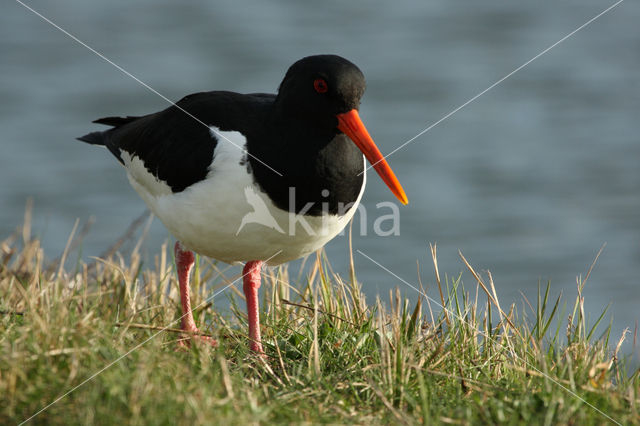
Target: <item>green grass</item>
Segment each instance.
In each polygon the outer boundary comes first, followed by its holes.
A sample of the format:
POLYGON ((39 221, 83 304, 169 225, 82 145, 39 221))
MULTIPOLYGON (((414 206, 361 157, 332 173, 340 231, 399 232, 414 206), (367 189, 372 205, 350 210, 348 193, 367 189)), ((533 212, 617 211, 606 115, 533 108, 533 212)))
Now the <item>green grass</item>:
MULTIPOLYGON (((0 244, 0 424, 20 423, 47 407, 29 421, 34 424, 233 424, 257 423, 456 424, 607 424, 613 419, 622 424, 640 424, 640 373, 627 371, 617 349, 620 333, 614 339, 609 330, 595 337, 595 324, 586 323, 581 293, 568 307, 561 299, 550 299, 548 286, 523 313, 513 307, 501 307, 489 276, 484 278, 468 267, 477 277, 468 292, 460 279, 437 279, 423 290, 447 306, 445 313, 410 290, 406 299, 399 290, 374 301, 366 301, 355 278, 335 275, 322 255, 308 261, 314 263, 308 273, 291 278, 286 267, 266 270, 262 287, 262 331, 268 357, 264 360, 248 353, 244 304, 240 292, 231 288, 213 302, 231 296, 231 310, 221 316, 211 305, 196 310, 196 321, 221 342, 217 349, 195 344, 189 351, 176 351, 179 333, 157 329, 177 326, 180 313, 176 279, 171 258, 164 246, 152 265, 142 265, 136 250, 125 258, 117 254, 91 264, 79 263, 69 270, 47 262, 37 240, 30 237, 27 229, 0 244), (49 406, 55 400, 76 387, 73 391, 49 406)), ((200 258, 192 286, 193 306, 199 305, 234 278, 223 279, 216 266, 200 258)))

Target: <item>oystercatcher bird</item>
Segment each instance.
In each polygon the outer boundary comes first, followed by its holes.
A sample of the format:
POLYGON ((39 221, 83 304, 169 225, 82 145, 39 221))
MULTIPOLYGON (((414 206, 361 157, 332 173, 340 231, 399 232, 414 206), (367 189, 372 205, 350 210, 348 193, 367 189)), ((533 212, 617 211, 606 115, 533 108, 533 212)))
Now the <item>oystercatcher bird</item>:
MULTIPOLYGON (((98 119, 93 122, 110 126, 109 130, 90 133, 77 139, 91 144, 105 146, 125 168, 131 185, 177 240, 174 248, 183 314, 182 330, 197 332, 190 305, 188 285, 195 252, 228 263, 245 262, 243 272, 243 289, 246 297, 251 351, 262 353, 258 309, 258 292, 262 264, 276 265, 304 256, 320 248, 340 232, 354 215, 365 186, 365 166, 363 154, 391 190, 404 205, 408 202, 404 191, 359 117, 358 108, 365 89, 365 79, 359 68, 348 60, 333 54, 304 57, 289 68, 276 94, 242 94, 226 91, 202 92, 188 95, 166 110, 143 116, 111 117, 98 119)), ((192 336, 216 345, 214 339, 192 336)))

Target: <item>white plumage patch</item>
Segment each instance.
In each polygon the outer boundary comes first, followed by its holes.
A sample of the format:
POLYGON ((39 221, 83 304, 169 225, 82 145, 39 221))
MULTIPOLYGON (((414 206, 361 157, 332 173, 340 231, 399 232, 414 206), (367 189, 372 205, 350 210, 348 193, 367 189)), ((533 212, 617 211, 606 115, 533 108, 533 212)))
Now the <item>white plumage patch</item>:
POLYGON ((121 149, 120 152, 120 156, 124 163, 124 166, 127 170, 128 176, 131 183, 141 186, 147 194, 155 197, 159 196, 168 195, 172 193, 171 189, 167 183, 159 179, 148 171, 140 158, 132 155, 126 151, 121 149))
POLYGON ((320 248, 339 233, 352 217, 363 194, 366 177, 356 203, 342 216, 328 214, 324 216, 310 217, 300 217, 276 207, 270 199, 254 181, 245 164, 240 165, 245 152, 237 147, 246 147, 246 139, 240 132, 224 132, 212 127, 212 134, 221 134, 225 137, 215 137, 218 141, 207 177, 182 191, 174 194, 166 183, 157 179, 145 168, 142 161, 123 152, 123 158, 130 182, 156 216, 162 221, 172 234, 190 250, 229 263, 253 260, 269 260, 268 264, 280 264, 308 254, 320 248))

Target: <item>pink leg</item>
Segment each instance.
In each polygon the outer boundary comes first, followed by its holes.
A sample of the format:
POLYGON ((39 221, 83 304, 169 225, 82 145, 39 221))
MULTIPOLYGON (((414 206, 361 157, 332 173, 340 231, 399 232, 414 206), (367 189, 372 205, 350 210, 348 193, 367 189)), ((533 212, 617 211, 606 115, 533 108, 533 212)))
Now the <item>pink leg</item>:
POLYGON ((258 354, 264 354, 261 342, 259 315, 259 311, 258 290, 261 284, 261 279, 260 274, 263 261, 248 261, 243 268, 243 289, 246 299, 247 306, 250 344, 250 350, 258 354))
MULTIPOLYGON (((189 291, 189 276, 195 260, 193 253, 183 248, 182 244, 178 241, 174 246, 174 250, 180 290, 182 308, 181 329, 190 332, 198 332, 192 313, 191 309, 189 291)), ((191 339, 198 339, 207 342, 213 346, 217 346, 216 340, 206 336, 191 336, 191 339)), ((181 347, 185 345, 183 342, 180 342, 181 347)))

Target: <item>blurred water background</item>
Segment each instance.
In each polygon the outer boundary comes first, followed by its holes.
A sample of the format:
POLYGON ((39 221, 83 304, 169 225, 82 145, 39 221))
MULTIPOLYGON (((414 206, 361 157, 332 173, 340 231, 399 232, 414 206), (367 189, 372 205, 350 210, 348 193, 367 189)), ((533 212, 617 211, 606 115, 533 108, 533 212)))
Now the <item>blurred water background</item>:
MULTIPOLYGON (((437 243, 441 274, 456 277, 465 270, 456 253, 459 249, 478 270, 491 270, 503 306, 515 301, 522 308, 523 293, 533 301, 539 284, 551 283, 553 295, 563 292, 569 305, 574 302, 577 276, 585 274, 602 244, 606 244, 585 289, 586 309, 593 321, 609 303, 616 340, 626 326, 633 330, 640 316, 640 33, 640 4, 627 0, 388 158, 411 200, 401 209, 400 236, 379 237, 372 232, 375 218, 389 211, 375 208, 378 202, 395 199, 372 171, 363 202, 368 212, 365 235, 354 234, 354 246, 410 283, 417 285, 416 261, 430 296, 436 296, 428 243, 437 243)), ((519 2, 491 1, 363 2, 271 2, 199 1, 173 2, 156 0, 95 2, 65 0, 54 2, 30 1, 31 6, 172 100, 196 91, 225 89, 243 92, 275 91, 289 65, 305 55, 336 52, 362 68, 368 83, 360 114, 383 153, 388 153, 614 3, 600 0, 519 2)), ((89 122, 101 116, 144 114, 166 108, 166 102, 17 3, 7 1, 0 12, 0 239, 8 235, 21 223, 27 198, 34 198, 34 229, 52 258, 60 254, 76 219, 96 219, 81 248, 84 259, 102 253, 145 208, 109 152, 75 141, 75 137, 99 128, 89 122)), ((417 298, 416 292, 360 254, 355 254, 357 273, 370 300, 398 286, 406 296, 417 298)), ((327 245, 328 256, 337 273, 347 274, 348 244, 343 236, 327 245)), ((169 235, 156 219, 143 250, 152 257, 169 235)), ((468 290, 475 291, 474 279, 465 271, 462 278, 468 290)))

